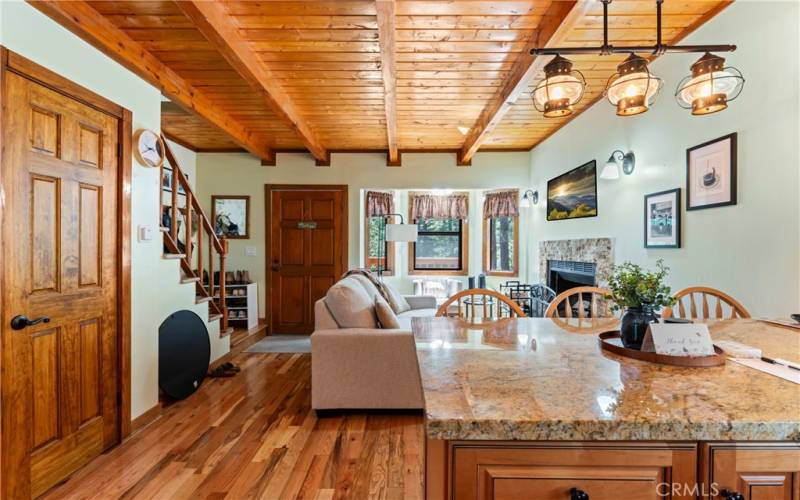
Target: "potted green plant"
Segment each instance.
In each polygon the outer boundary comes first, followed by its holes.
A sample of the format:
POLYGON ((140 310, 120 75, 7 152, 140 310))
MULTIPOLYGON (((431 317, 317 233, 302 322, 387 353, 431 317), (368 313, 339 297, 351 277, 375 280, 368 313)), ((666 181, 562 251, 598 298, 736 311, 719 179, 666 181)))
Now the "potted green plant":
POLYGON ((608 287, 611 292, 606 298, 614 302, 611 307, 613 311, 624 310, 621 320, 620 334, 624 346, 633 349, 640 349, 649 324, 658 321, 655 312, 664 307, 671 306, 675 302, 671 295, 671 288, 663 283, 670 269, 659 259, 656 264, 657 269, 651 272, 636 264, 629 262, 613 266, 609 280, 608 287))

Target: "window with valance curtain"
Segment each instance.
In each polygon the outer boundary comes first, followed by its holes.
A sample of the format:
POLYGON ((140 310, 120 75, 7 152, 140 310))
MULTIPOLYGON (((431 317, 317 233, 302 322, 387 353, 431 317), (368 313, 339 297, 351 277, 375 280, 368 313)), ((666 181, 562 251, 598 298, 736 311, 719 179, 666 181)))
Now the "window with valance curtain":
POLYGON ((383 275, 392 275, 394 268, 394 243, 388 242, 384 245, 383 237, 385 229, 385 216, 395 212, 394 194, 390 192, 374 191, 367 191, 365 199, 365 268, 377 271, 379 267, 383 267, 383 275))
POLYGON ((485 193, 483 209, 483 250, 484 272, 489 275, 504 276, 518 276, 519 210, 519 190, 499 190, 485 193))
POLYGON ((428 193, 412 193, 409 198, 410 212, 410 220, 418 225, 418 240, 410 246, 409 274, 438 274, 463 275, 468 273, 468 260, 467 221, 469 216, 468 205, 468 193, 455 193, 443 195, 428 193))

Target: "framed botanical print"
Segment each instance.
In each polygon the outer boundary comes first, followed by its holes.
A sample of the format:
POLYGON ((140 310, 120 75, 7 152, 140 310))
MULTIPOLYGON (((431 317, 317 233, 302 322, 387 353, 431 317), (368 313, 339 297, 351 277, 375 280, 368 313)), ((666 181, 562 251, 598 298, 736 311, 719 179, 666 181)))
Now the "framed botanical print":
POLYGON ((644 248, 680 248, 681 244, 681 188, 644 195, 644 201, 645 214, 644 219, 644 248))
POLYGON ((249 226, 249 208, 250 196, 243 196, 212 195, 212 219, 217 236, 232 239, 250 239, 249 226))
POLYGON ((687 194, 687 210, 694 210, 737 204, 737 133, 732 133, 688 149, 686 154, 687 168, 686 188, 687 194))

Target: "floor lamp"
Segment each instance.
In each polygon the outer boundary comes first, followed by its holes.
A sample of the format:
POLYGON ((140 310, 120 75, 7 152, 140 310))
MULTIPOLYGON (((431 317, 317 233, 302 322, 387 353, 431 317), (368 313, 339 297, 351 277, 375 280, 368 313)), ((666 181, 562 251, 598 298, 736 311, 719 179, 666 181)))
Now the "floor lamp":
POLYGON ((383 279, 383 271, 388 260, 387 250, 388 242, 416 242, 418 234, 418 226, 415 224, 405 224, 402 214, 385 214, 384 219, 383 244, 383 265, 380 265, 379 259, 378 273, 379 279, 383 279), (400 224, 388 224, 389 218, 394 216, 400 217, 400 224))

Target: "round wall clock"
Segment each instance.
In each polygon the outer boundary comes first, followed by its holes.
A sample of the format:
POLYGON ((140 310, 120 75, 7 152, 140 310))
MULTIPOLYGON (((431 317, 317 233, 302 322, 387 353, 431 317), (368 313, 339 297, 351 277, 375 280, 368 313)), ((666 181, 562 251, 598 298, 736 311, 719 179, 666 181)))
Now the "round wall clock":
POLYGON ((135 156, 138 162, 144 166, 157 168, 163 165, 165 153, 165 148, 160 136, 152 130, 146 129, 140 129, 133 135, 134 149, 135 156))

